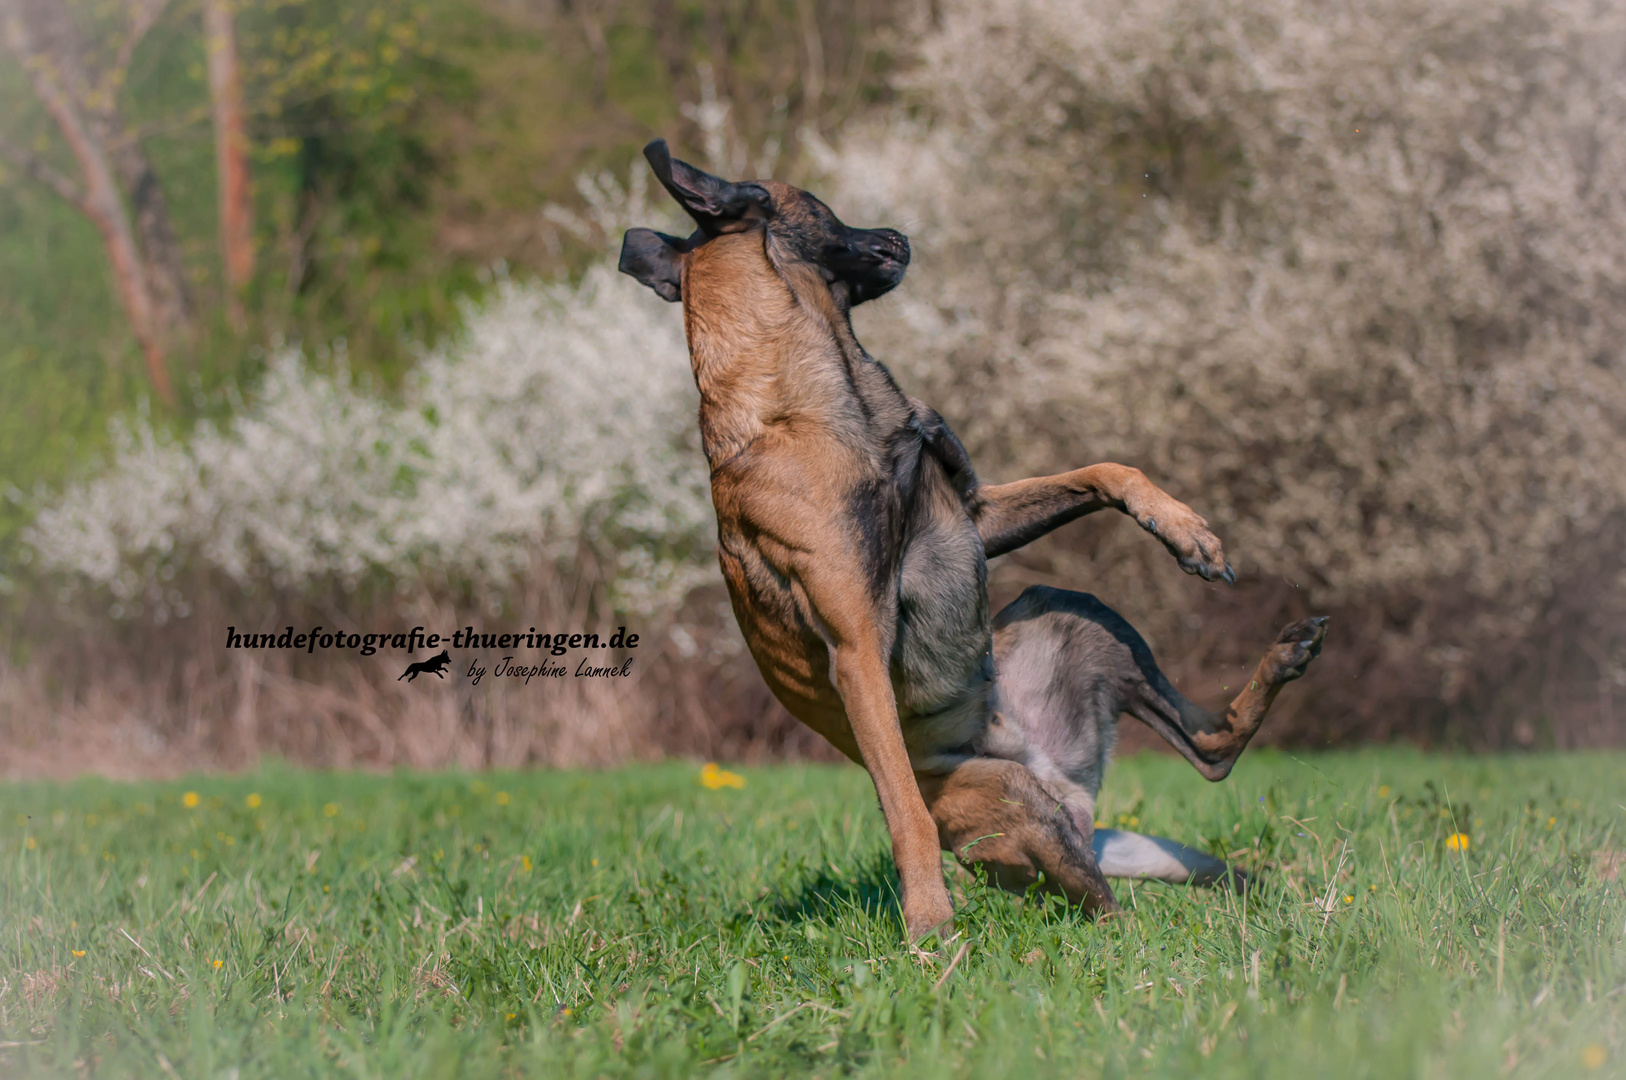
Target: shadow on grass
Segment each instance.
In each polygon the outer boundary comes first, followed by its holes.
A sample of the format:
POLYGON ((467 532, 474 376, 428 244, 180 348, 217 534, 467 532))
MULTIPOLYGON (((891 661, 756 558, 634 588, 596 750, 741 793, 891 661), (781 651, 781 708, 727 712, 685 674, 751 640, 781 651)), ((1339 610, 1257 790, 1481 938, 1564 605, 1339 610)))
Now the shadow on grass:
MULTIPOLYGON (((733 922, 762 921, 788 926, 818 923, 831 926, 846 916, 867 920, 881 920, 901 934, 904 930, 901 912, 901 892, 895 866, 889 854, 883 850, 855 858, 842 866, 826 862, 815 868, 804 866, 795 885, 781 888, 771 905, 745 908, 735 911, 733 922)), ((1035 887, 1024 893, 1007 893, 991 883, 984 875, 974 872, 966 876, 955 891, 958 917, 978 924, 996 918, 995 909, 1004 910, 1010 903, 1047 912, 1046 918, 1077 919, 1089 924, 1095 921, 1090 915, 1035 887)), ((1183 885, 1141 880, 1113 879, 1112 886, 1121 906, 1132 912, 1149 898, 1169 891, 1193 894, 1191 899, 1206 903, 1224 903, 1224 894, 1232 888, 1230 881, 1183 885)), ((1274 895, 1278 884, 1274 866, 1262 865, 1244 872, 1235 868, 1241 886, 1255 901, 1274 895)))
POLYGON ((793 925, 814 921, 830 924, 848 914, 858 915, 866 919, 885 919, 902 929, 899 881, 891 857, 882 850, 855 860, 844 868, 827 863, 807 874, 793 891, 781 893, 771 906, 757 913, 758 918, 793 925))

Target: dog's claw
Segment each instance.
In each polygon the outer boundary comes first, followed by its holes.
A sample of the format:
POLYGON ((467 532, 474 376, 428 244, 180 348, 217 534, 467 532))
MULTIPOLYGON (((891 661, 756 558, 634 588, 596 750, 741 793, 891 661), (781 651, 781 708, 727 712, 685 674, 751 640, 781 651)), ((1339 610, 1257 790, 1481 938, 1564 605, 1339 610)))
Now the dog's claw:
POLYGON ((1236 581, 1236 577, 1233 566, 1227 561, 1221 577, 1228 585, 1234 586, 1236 581))
POLYGON ((1146 530, 1153 535, 1157 535, 1158 528, 1156 519, 1149 517, 1146 522, 1145 525, 1146 530))

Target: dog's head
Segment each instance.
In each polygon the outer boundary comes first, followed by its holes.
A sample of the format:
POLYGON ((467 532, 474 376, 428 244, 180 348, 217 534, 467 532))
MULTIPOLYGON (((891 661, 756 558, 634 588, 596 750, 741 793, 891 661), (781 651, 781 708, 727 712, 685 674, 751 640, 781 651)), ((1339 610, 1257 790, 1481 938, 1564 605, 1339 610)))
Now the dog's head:
POLYGON ((671 157, 665 141, 657 138, 643 150, 661 183, 699 226, 688 238, 681 239, 639 227, 626 232, 618 267, 670 301, 680 301, 686 264, 694 251, 718 236, 763 229, 769 258, 781 266, 795 262, 817 270, 840 305, 849 308, 882 295, 901 283, 911 255, 907 237, 893 229, 857 229, 843 224, 820 200, 800 189, 772 180, 729 182, 671 157))

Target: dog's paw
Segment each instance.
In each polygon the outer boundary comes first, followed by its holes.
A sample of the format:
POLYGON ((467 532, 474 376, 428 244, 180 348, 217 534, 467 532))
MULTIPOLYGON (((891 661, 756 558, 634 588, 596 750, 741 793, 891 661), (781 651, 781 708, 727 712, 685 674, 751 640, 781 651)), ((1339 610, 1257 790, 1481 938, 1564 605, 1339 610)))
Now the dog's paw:
POLYGON ((1273 662, 1272 681, 1278 684, 1295 680, 1304 675, 1310 662, 1320 653, 1325 636, 1328 616, 1319 616, 1291 623, 1281 631, 1271 649, 1271 658, 1273 662))
POLYGON ((939 881, 936 888, 926 890, 927 895, 906 895, 902 906, 907 935, 910 943, 919 943, 934 935, 939 941, 948 939, 953 933, 954 909, 946 887, 939 881))
POLYGON ((1138 523, 1159 539, 1176 558, 1180 567, 1188 574, 1196 574, 1209 581, 1223 581, 1234 585, 1235 574, 1224 554, 1221 541, 1208 527, 1206 520, 1185 504, 1165 495, 1155 505, 1134 514, 1138 523))

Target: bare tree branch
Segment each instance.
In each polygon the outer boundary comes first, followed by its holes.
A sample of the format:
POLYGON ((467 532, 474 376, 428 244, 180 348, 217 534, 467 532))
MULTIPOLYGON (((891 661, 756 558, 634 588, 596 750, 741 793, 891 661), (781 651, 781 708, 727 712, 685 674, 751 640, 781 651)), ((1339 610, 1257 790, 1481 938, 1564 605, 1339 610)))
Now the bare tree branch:
POLYGON ((90 207, 77 183, 34 154, 0 136, 0 154, 33 179, 49 187, 60 197, 82 212, 89 215, 90 207))
POLYGON ((131 14, 130 25, 113 61, 108 67, 101 80, 103 93, 111 100, 125 80, 136 49, 168 7, 169 0, 131 0, 131 14))
POLYGON ((97 114, 95 85, 83 66, 85 51, 83 39, 65 8, 52 0, 9 0, 4 6, 7 22, 7 46, 32 74, 43 73, 64 94, 72 98, 77 107, 97 114))

